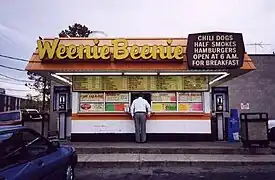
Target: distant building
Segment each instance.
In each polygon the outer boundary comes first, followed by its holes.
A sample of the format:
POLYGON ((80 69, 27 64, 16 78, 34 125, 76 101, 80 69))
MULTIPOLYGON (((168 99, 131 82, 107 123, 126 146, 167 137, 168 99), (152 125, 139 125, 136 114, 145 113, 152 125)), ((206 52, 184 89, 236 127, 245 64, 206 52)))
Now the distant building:
POLYGON ((230 108, 234 108, 239 109, 240 112, 267 112, 270 119, 275 119, 275 59, 275 54, 258 54, 254 55, 249 55, 253 61, 257 69, 255 70, 224 83, 222 86, 228 86, 229 90, 229 98, 230 108))
POLYGON ((1 89, 3 89, 5 91, 3 88, 0 89, 0 112, 10 111, 22 109, 20 108, 26 108, 24 107, 31 103, 31 101, 27 99, 10 95, 4 94, 6 93, 1 93, 2 92, 4 92, 1 89))

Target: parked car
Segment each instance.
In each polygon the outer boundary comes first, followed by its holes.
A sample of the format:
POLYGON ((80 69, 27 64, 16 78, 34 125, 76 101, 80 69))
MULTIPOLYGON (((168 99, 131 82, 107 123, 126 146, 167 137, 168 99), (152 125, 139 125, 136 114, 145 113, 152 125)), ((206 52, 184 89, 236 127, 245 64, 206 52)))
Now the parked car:
POLYGON ((21 109, 22 117, 23 119, 28 121, 29 120, 33 121, 37 120, 41 120, 42 118, 41 112, 40 114, 39 111, 35 109, 21 109))
POLYGON ((268 131, 269 135, 269 140, 274 141, 275 141, 275 120, 269 120, 268 123, 268 127, 269 133, 268 131))
POLYGON ((27 128, 23 126, 2 126, 0 129, 0 180, 36 180, 41 179, 45 180, 60 179, 73 180, 75 175, 74 174, 74 169, 77 163, 77 155, 75 150, 73 147, 65 146, 61 146, 57 140, 50 141, 42 136, 42 135, 31 129, 27 128))

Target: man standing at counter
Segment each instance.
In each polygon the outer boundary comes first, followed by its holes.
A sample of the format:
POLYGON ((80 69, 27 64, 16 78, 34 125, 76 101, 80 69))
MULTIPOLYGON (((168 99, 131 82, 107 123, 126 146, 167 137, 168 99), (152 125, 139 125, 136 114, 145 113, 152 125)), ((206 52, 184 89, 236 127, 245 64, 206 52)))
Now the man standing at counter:
POLYGON ((131 106, 131 115, 135 122, 135 132, 136 142, 143 142, 143 144, 146 140, 146 124, 147 114, 149 118, 151 113, 151 109, 150 105, 147 100, 143 98, 141 93, 139 93, 138 98, 134 100, 131 106))

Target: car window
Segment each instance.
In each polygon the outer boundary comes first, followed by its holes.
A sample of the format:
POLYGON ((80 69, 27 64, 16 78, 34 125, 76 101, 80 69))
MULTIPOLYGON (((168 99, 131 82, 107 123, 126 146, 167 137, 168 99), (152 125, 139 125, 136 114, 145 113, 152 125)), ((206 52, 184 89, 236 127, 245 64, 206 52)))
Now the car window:
POLYGON ((31 116, 33 118, 40 118, 41 117, 41 113, 40 115, 37 111, 28 111, 28 112, 31 116))
POLYGON ((23 141, 29 154, 34 158, 36 158, 47 154, 50 153, 51 149, 50 143, 44 138, 37 133, 36 133, 32 131, 25 130, 22 132, 23 136, 23 141))
POLYGON ((20 132, 15 131, 13 132, 1 132, 0 137, 0 169, 5 168, 9 166, 18 164, 19 163, 25 162, 27 161, 29 157, 24 148, 24 146, 22 142, 22 137, 20 133, 20 132))

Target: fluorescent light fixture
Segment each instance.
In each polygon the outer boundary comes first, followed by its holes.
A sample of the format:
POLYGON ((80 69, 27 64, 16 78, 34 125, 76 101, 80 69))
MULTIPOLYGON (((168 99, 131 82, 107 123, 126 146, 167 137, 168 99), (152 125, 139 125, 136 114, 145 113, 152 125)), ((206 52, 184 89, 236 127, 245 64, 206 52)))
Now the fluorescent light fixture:
POLYGON ((70 76, 68 75, 72 76, 70 75, 74 76, 72 75, 79 76, 85 76, 100 75, 122 75, 122 73, 112 72, 114 73, 108 73, 110 72, 106 73, 108 72, 104 73, 87 73, 81 72, 79 73, 56 73, 56 75, 62 75, 67 76, 65 75, 70 76))
POLYGON ((72 82, 68 80, 67 79, 55 74, 52 74, 50 75, 68 84, 72 85, 72 82))
POLYGON ((161 73, 158 75, 222 75, 226 73, 227 72, 181 72, 183 73, 177 72, 179 73, 161 73))
POLYGON ((159 73, 153 72, 125 72, 124 75, 156 75, 159 73))
POLYGON ((228 76, 230 74, 228 73, 224 73, 224 74, 216 78, 209 82, 210 85, 228 76))

